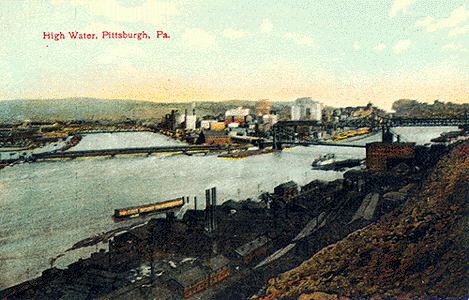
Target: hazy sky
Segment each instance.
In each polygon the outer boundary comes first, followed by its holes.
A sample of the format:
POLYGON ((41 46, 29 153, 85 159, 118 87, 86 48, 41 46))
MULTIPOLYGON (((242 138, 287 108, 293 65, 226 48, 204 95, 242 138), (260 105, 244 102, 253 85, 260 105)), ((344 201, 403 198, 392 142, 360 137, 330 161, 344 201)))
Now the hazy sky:
POLYGON ((331 106, 362 105, 371 102, 387 110, 396 99, 407 98, 430 102, 438 99, 446 102, 469 103, 469 1, 437 0, 394 0, 242 1, 184 1, 163 2, 151 0, 126 1, 110 0, 104 1, 0 1, 0 100, 17 99, 83 97, 161 101, 172 102, 231 99, 288 101, 307 96, 331 106), (150 39, 103 39, 103 31, 131 33, 146 32, 150 39), (93 33, 98 39, 71 39, 68 32, 93 33), (65 38, 58 41, 44 38, 44 32, 64 33, 65 38), (169 38, 157 38, 158 31, 166 32, 169 38))

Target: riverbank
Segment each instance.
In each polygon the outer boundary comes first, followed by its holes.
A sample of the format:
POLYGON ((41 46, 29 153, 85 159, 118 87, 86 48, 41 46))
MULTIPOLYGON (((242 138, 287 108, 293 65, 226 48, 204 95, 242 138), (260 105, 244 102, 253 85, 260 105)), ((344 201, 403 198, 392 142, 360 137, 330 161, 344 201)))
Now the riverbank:
POLYGON ((304 262, 300 266, 278 276, 273 276, 267 285, 261 289, 255 299, 320 299, 367 298, 379 299, 412 298, 465 298, 469 295, 468 268, 467 254, 468 250, 468 181, 469 142, 461 142, 451 147, 451 151, 440 159, 436 167, 430 169, 422 185, 402 204, 383 216, 378 222, 356 231, 316 253, 312 258, 304 262))
MULTIPOLYGON (((167 219, 151 219, 148 223, 114 232, 109 238, 109 251, 97 252, 89 259, 79 261, 62 270, 53 268, 45 271, 40 278, 3 291, 2 296, 8 299, 21 299, 27 295, 35 295, 42 299, 55 299, 78 293, 85 299, 104 297, 112 292, 116 300, 131 292, 151 295, 158 289, 165 289, 171 297, 181 295, 181 287, 170 285, 182 274, 196 268, 210 275, 217 270, 210 269, 210 261, 221 255, 228 260, 231 274, 223 279, 223 289, 218 285, 203 287, 205 291, 196 294, 199 299, 208 299, 214 295, 220 299, 238 299, 241 294, 246 297, 256 294, 270 278, 297 266, 321 249, 342 239, 352 232, 380 219, 383 215, 401 206, 418 190, 427 169, 416 170, 400 166, 385 174, 370 173, 366 171, 351 171, 344 174, 344 179, 325 182, 315 180, 301 187, 295 197, 286 202, 280 200, 283 195, 267 193, 258 201, 228 201, 215 209, 216 228, 211 233, 206 232, 206 212, 199 210, 188 210, 182 220, 167 219), (254 247, 252 252, 245 253, 239 249, 249 246, 254 247), (148 271, 153 258, 153 272, 148 271), (163 270, 166 276, 157 276, 163 270), (380 196, 375 202, 375 193, 380 196), (189 258, 194 259, 191 263, 187 263, 189 258)), ((85 239, 82 246, 86 246, 89 241, 85 239)))

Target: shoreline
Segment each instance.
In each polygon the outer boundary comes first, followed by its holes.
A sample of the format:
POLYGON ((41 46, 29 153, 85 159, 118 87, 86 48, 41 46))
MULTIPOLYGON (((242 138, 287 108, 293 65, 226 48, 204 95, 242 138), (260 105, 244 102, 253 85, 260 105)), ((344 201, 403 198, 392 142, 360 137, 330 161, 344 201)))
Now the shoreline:
MULTIPOLYGON (((176 241, 183 236, 188 235, 183 239, 189 239, 204 243, 203 252, 209 257, 213 257, 212 241, 216 241, 218 249, 216 253, 226 255, 231 261, 234 248, 248 242, 257 236, 262 235, 262 228, 269 228, 269 239, 275 241, 275 247, 265 252, 253 261, 256 265, 252 265, 246 269, 242 268, 248 272, 249 276, 258 276, 260 271, 264 275, 260 277, 264 278, 274 270, 279 271, 298 263, 298 259, 304 257, 305 246, 304 242, 296 242, 297 247, 292 248, 295 254, 292 258, 291 252, 286 251, 286 256, 269 265, 254 272, 253 268, 270 254, 288 245, 289 241, 299 234, 299 230, 306 228, 308 221, 312 221, 311 217, 321 214, 321 209, 325 209, 329 211, 326 224, 333 227, 334 221, 341 220, 349 222, 352 217, 354 211, 360 204, 361 200, 366 194, 366 187, 362 187, 362 192, 353 191, 358 188, 348 176, 344 174, 344 179, 327 182, 323 182, 316 180, 301 188, 301 192, 295 201, 295 207, 303 207, 303 210, 307 207, 309 202, 304 202, 303 197, 316 197, 325 193, 326 197, 314 203, 323 203, 321 205, 309 208, 305 211, 296 211, 289 208, 287 214, 289 219, 285 219, 286 216, 282 216, 284 208, 279 211, 280 215, 276 217, 288 223, 276 223, 273 212, 268 210, 264 207, 259 207, 261 202, 251 201, 242 201, 238 204, 230 203, 218 206, 215 210, 220 221, 218 230, 222 230, 218 235, 211 236, 204 233, 204 222, 203 211, 192 211, 188 213, 194 217, 184 217, 186 220, 178 221, 170 221, 163 219, 151 219, 139 225, 133 225, 132 228, 128 227, 122 227, 111 232, 104 233, 99 237, 93 237, 87 238, 75 244, 70 250, 80 247, 92 246, 89 242, 94 239, 95 242, 112 239, 116 238, 117 233, 123 232, 129 236, 140 236, 145 230, 151 232, 150 228, 159 228, 156 232, 166 231, 172 235, 175 234, 174 238, 169 238, 169 241, 176 241), (257 227, 256 232, 247 231, 240 235, 235 233, 229 234, 223 231, 229 228, 240 228, 241 224, 250 228, 257 227), (345 206, 349 207, 346 211, 342 211, 345 206), (345 199, 341 195, 348 195, 345 199), (339 209, 334 212, 334 208, 339 209), (235 240, 232 238, 238 236, 235 240), (345 202, 339 199, 344 199, 345 202), (221 225, 225 223, 228 225, 221 225)), ((74 269, 76 264, 84 266, 89 265, 99 266, 99 269, 108 270, 105 272, 119 273, 118 268, 130 269, 134 265, 133 258, 137 259, 141 264, 144 260, 145 252, 140 253, 138 249, 143 246, 139 246, 130 253, 120 257, 115 251, 115 246, 111 246, 109 251, 103 251, 92 254, 91 258, 80 260, 77 262, 73 263, 63 270, 53 268, 43 271, 42 279, 42 283, 48 285, 62 278, 74 269), (116 260, 117 265, 110 263, 111 257, 116 260)), ((175 252, 169 248, 162 252, 169 256, 169 261, 172 253, 178 257, 196 254, 195 253, 197 246, 191 245, 191 250, 187 249, 181 252, 177 246, 175 252)), ((36 279, 28 283, 22 283, 16 287, 17 294, 24 289, 20 287, 29 286, 26 290, 31 288, 40 286, 36 279)), ((355 230, 371 223, 371 221, 361 220, 355 221, 354 226, 359 226, 355 230)), ((16 288, 12 287, 2 291, 2 294, 10 293, 16 288)), ((327 227, 321 226, 314 230, 321 232, 327 227)), ((420 181, 419 177, 413 179, 406 176, 407 180, 414 180, 420 181)), ((230 278, 224 283, 230 287, 230 278)), ((339 237, 343 238, 345 234, 348 234, 349 229, 339 237)), ((138 281, 128 285, 136 284, 137 286, 142 283, 138 281)), ((211 288, 202 293, 210 294, 211 288)), ((367 171, 357 171, 361 174, 367 174, 367 171)), ((199 257, 204 257, 204 253, 199 253, 199 257)), ((373 181, 369 181, 368 185, 373 185, 373 181)), ((311 236, 304 241, 314 238, 311 236)), ((162 249, 167 247, 161 244, 162 249)), ((234 268, 238 265, 240 263, 235 263, 234 268)), ((10 294, 11 299, 16 299, 10 294)), ((164 258, 161 262, 167 262, 164 258)), ((254 284, 254 288, 259 287, 254 284)), ((319 246, 315 245, 315 249, 319 246)))

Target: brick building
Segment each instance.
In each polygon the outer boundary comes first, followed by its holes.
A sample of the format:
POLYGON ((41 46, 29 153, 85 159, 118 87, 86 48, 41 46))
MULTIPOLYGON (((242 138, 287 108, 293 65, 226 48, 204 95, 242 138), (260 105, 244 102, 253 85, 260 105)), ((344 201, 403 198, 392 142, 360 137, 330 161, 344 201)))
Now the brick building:
POLYGON ((366 144, 366 164, 368 170, 385 171, 389 170, 400 163, 405 163, 410 166, 413 165, 413 162, 416 156, 416 148, 415 143, 388 143, 377 142, 373 143, 366 144))

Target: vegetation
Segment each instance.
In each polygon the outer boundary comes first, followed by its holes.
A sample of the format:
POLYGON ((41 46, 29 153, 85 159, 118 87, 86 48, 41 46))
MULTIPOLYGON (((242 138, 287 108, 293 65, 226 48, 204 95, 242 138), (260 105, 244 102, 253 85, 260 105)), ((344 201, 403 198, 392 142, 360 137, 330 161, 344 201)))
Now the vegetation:
POLYGON ((401 99, 393 102, 392 109, 396 112, 395 116, 400 117, 425 118, 446 117, 460 117, 464 116, 467 118, 469 115, 469 103, 460 104, 456 104, 449 102, 442 102, 436 99, 433 104, 421 103, 416 100, 401 99))

